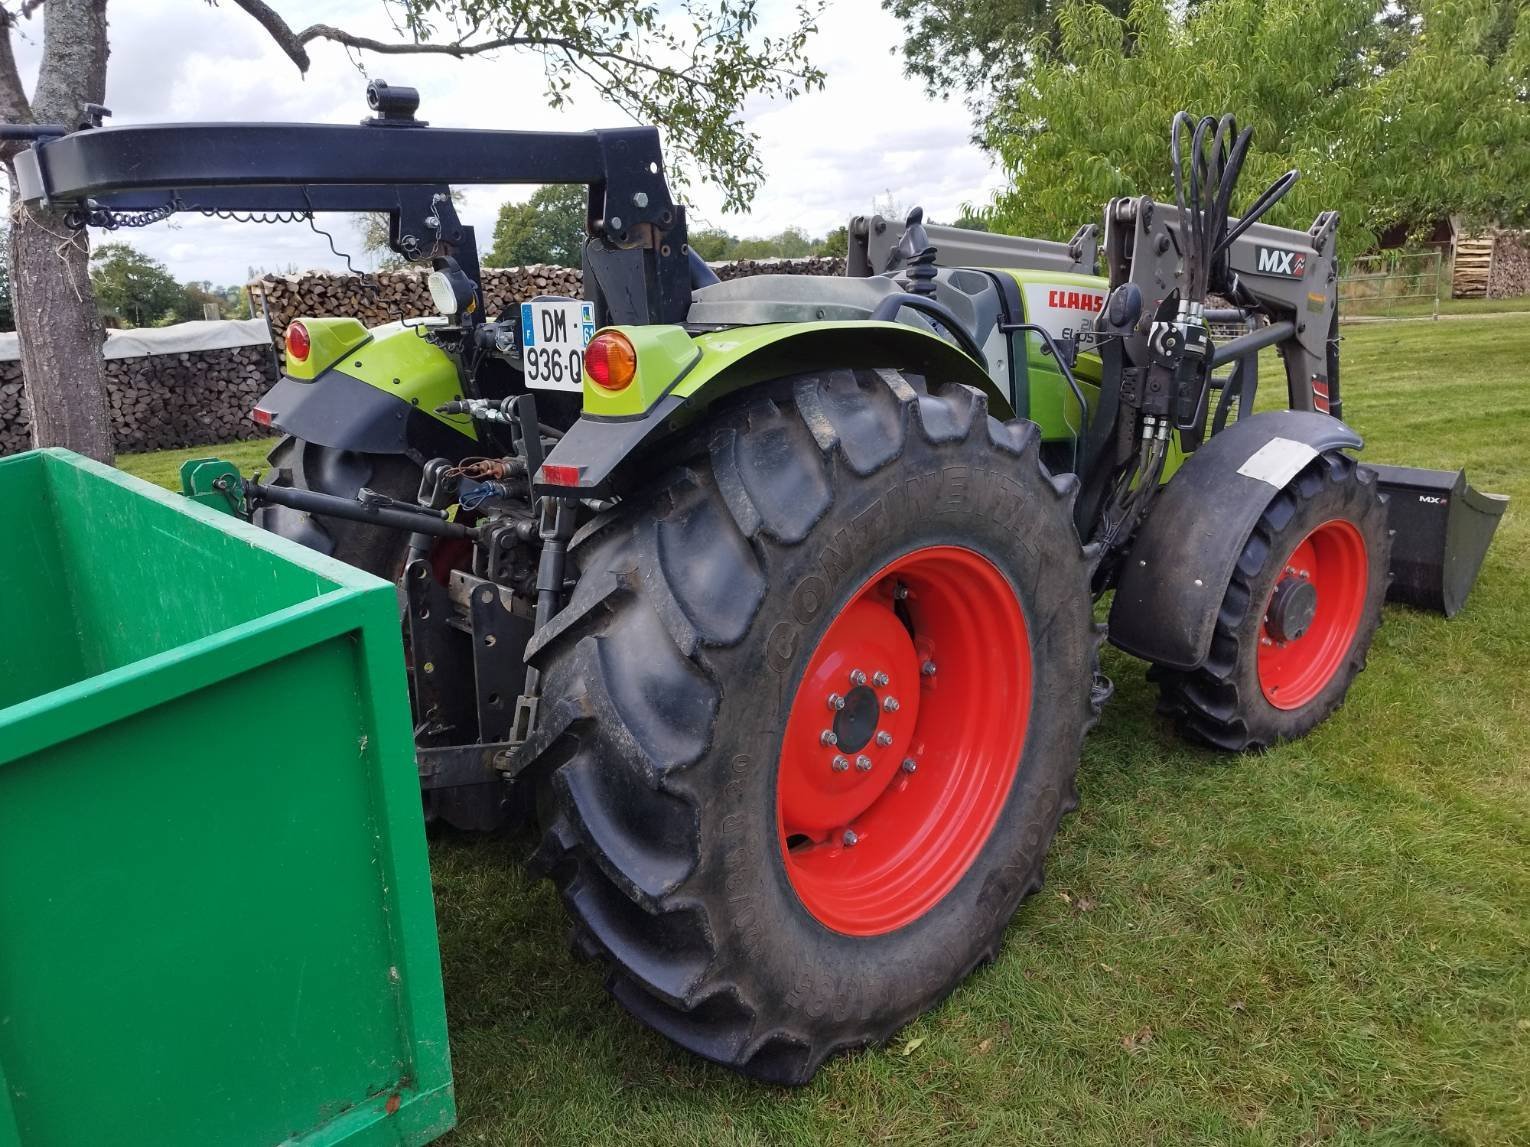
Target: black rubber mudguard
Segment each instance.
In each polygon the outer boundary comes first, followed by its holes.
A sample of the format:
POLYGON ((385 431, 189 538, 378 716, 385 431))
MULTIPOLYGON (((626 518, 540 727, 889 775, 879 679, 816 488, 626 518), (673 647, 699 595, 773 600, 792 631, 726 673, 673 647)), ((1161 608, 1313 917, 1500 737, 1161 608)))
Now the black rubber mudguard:
POLYGON ((1237 561, 1252 529, 1273 498, 1308 463, 1327 450, 1361 448, 1363 440, 1350 427, 1327 414, 1287 410, 1260 413, 1244 418, 1212 437, 1185 462, 1157 498, 1128 555, 1119 578, 1109 620, 1109 638, 1118 648, 1152 663, 1188 671, 1200 666, 1208 653, 1217 616, 1237 561))
POLYGON ((269 424, 276 429, 316 445, 362 453, 407 455, 420 464, 434 457, 460 458, 474 450, 476 443, 410 403, 333 368, 310 381, 284 376, 256 403, 256 409, 270 415, 269 424))
POLYGON ((1388 599, 1453 616, 1462 608, 1480 569, 1488 547, 1509 500, 1507 496, 1483 493, 1470 486, 1463 471, 1434 470, 1373 464, 1388 501, 1388 524, 1394 532, 1388 599))

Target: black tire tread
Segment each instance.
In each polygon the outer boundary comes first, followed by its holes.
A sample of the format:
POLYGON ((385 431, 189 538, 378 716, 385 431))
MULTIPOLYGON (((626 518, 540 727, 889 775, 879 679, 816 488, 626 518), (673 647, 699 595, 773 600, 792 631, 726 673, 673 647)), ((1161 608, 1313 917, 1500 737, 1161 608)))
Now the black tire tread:
POLYGON ((1154 665, 1149 675, 1160 687, 1159 712, 1172 719, 1179 734, 1188 740, 1228 753, 1266 750, 1279 740, 1301 735, 1323 721, 1342 705, 1350 684, 1363 669, 1380 617, 1391 537, 1386 525, 1385 497, 1380 490, 1375 472, 1335 449, 1319 455, 1276 495, 1254 526, 1241 553, 1219 611, 1207 660, 1200 668, 1187 672, 1154 665), (1372 585, 1366 611, 1346 665, 1335 679, 1342 687, 1328 689, 1300 712, 1300 721, 1279 734, 1256 715, 1263 702, 1240 676, 1247 659, 1257 656, 1257 649, 1246 649, 1248 611, 1263 605, 1254 601, 1254 586, 1283 555, 1277 539, 1283 529, 1304 506, 1320 498, 1332 499, 1366 534, 1373 566, 1380 564, 1379 585, 1372 585))
MULTIPOLYGON (((708 651, 736 643, 750 627, 764 596, 772 548, 800 543, 831 506, 837 465, 861 477, 895 464, 910 433, 941 443, 985 431, 993 448, 1035 467, 1059 514, 1071 516, 1076 481, 1052 481, 1040 463, 1036 427, 989 417, 982 394, 958 385, 933 393, 896 371, 844 370, 800 377, 786 393, 747 399, 714 419, 647 494, 577 538, 570 557, 584 570, 565 609, 532 640, 527 659, 542 671, 542 719, 521 757, 543 787, 544 833, 532 863, 554 879, 575 920, 572 947, 607 964, 609 991, 637 1018, 694 1052, 765 1080, 804 1083, 827 1056, 848 1047, 881 1043, 933 1000, 831 1044, 812 1043, 770 1001, 751 999, 713 958, 717 950, 706 904, 686 896, 686 880, 698 863, 699 811, 708 796, 687 773, 707 750, 721 686, 708 651), (727 570, 735 592, 725 597, 701 592, 698 571, 727 570), (640 683, 627 669, 644 666, 640 683)), ((1024 894, 1041 887, 1041 860, 1063 814, 1077 807, 1075 745, 1073 763, 1024 894)), ((1055 556, 1082 585, 1087 582, 1082 551, 1055 556)), ((1008 916, 983 943, 978 963, 994 958, 1008 916)))

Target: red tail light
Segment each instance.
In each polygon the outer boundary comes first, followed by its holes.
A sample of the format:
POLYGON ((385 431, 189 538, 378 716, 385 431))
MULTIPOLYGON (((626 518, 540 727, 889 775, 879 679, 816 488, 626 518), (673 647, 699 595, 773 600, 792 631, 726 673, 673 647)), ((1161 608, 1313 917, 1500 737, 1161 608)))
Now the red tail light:
POLYGON ((287 329, 285 339, 287 354, 299 362, 306 362, 311 349, 311 342, 309 333, 303 323, 294 320, 287 329))
POLYGON ((539 471, 540 482, 547 485, 577 487, 581 476, 581 468, 573 465, 544 464, 539 471))
POLYGON ((273 417, 273 413, 257 406, 251 410, 251 417, 253 421, 259 425, 267 427, 272 425, 273 417))

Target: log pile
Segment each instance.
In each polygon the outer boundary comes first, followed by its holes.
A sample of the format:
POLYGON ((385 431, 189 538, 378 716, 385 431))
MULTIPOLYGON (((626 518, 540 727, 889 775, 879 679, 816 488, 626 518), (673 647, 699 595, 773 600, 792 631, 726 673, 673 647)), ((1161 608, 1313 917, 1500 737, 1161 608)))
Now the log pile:
MULTIPOLYGON (((266 436, 271 432, 251 422, 248 411, 277 378, 271 349, 260 345, 109 360, 105 363, 109 405, 117 452, 125 453, 203 445, 266 436)), ((0 362, 0 456, 30 449, 29 422, 19 361, 0 362)))
POLYGON ((1530 233, 1518 231, 1502 231, 1497 234, 1491 265, 1491 271, 1487 286, 1487 295, 1491 298, 1508 298, 1530 294, 1530 233))
MULTIPOLYGON (((304 316, 354 317, 370 328, 401 318, 418 318, 436 313, 425 284, 426 268, 411 267, 396 271, 357 276, 314 271, 296 275, 267 276, 249 285, 258 309, 264 303, 279 351, 283 348, 283 334, 291 320, 304 316)), ((483 268, 482 277, 488 313, 492 315, 541 294, 580 297, 583 281, 580 271, 554 266, 535 265, 515 268, 483 268)), ((812 257, 799 259, 748 260, 714 265, 714 269, 723 280, 763 274, 843 275, 845 263, 840 257, 812 257)))
POLYGON ((733 262, 713 264, 713 269, 723 281, 763 274, 782 274, 842 276, 845 272, 845 258, 837 256, 813 256, 795 259, 738 260, 733 262))
MULTIPOLYGON (((402 318, 416 318, 437 313, 426 288, 427 269, 414 267, 362 276, 314 272, 283 276, 267 276, 249 285, 257 308, 264 304, 279 351, 284 348, 283 335, 290 321, 303 316, 354 317, 370 328, 402 318)), ((580 296, 582 277, 579 271, 560 267, 536 265, 528 267, 483 269, 482 276, 488 314, 497 315, 506 308, 541 294, 580 296)))

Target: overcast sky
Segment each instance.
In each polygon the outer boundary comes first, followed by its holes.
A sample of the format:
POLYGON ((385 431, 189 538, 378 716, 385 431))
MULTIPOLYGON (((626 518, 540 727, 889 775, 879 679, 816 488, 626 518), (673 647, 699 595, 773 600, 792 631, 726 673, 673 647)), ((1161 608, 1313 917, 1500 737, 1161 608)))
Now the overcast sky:
MULTIPOLYGON (((826 89, 786 104, 754 100, 746 110, 747 125, 760 136, 767 181, 747 215, 723 215, 715 188, 694 183, 687 192, 692 226, 718 225, 740 235, 773 234, 792 224, 820 236, 888 194, 900 205, 922 204, 935 219, 955 217, 963 203, 984 201, 1001 182, 984 155, 969 142, 971 127, 963 106, 930 99, 891 53, 901 28, 874 0, 834 0, 820 21, 811 56, 827 74, 826 89)), ((313 66, 304 78, 251 19, 230 4, 212 8, 203 0, 117 0, 109 7, 111 48, 106 97, 115 123, 236 120, 355 122, 366 114, 363 79, 341 48, 324 43, 310 44, 313 66)), ((421 89, 421 117, 437 125, 572 130, 623 125, 626 118, 587 90, 559 113, 546 107, 538 59, 507 52, 496 59, 364 58, 370 75, 421 89)), ((166 263, 180 279, 243 283, 249 268, 344 267, 305 225, 241 225, 194 217, 179 217, 139 230, 115 233, 166 263)), ((324 22, 392 38, 380 0, 272 0, 293 25, 324 22)), ((480 248, 487 251, 498 204, 530 195, 531 188, 469 188, 463 218, 478 228, 480 248)), ((41 18, 24 23, 16 54, 29 85, 35 72, 41 18)), ((329 215, 341 247, 359 255, 354 224, 329 215)), ((766 12, 790 11, 780 0, 765 0, 766 12)))

